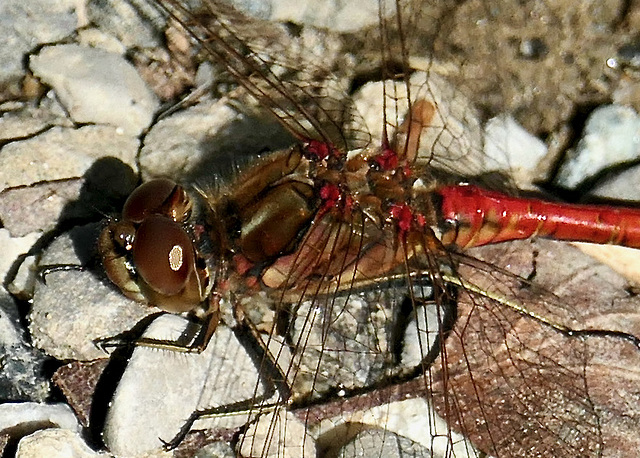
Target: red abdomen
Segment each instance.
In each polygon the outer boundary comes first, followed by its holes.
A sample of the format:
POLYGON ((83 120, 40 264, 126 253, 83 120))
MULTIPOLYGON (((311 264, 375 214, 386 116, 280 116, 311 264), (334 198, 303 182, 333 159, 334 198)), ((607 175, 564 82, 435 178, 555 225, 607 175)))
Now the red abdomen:
POLYGON ((537 236, 561 240, 592 242, 602 244, 612 244, 640 248, 640 209, 558 203, 548 202, 543 200, 518 198, 472 186, 461 185, 444 187, 438 191, 442 199, 441 214, 445 224, 442 240, 445 245, 454 244, 462 248, 466 248, 537 236))

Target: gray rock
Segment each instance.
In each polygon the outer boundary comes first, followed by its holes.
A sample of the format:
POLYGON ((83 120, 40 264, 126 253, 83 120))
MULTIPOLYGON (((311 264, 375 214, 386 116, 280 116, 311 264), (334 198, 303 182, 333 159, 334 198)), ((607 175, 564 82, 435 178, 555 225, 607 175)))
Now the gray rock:
POLYGON ((40 135, 26 140, 9 143, 2 148, 0 156, 0 190, 12 187, 30 185, 35 183, 81 177, 95 164, 96 160, 109 156, 120 160, 134 168, 138 144, 138 140, 132 137, 120 134, 116 128, 108 126, 86 126, 79 129, 56 127, 40 135))
POLYGON ((375 383, 392 368, 393 344, 391 337, 393 330, 394 309, 404 298, 404 291, 397 291, 390 287, 389 294, 373 291, 333 297, 327 301, 322 295, 318 301, 304 301, 299 306, 291 334, 291 340, 297 347, 295 351, 295 369, 283 368, 285 372, 289 371, 295 379, 291 380, 296 396, 309 395, 313 398, 317 398, 336 388, 352 390, 364 387, 375 383))
POLYGON ((145 0, 101 0, 88 2, 87 13, 89 21, 93 24, 115 36, 125 47, 130 48, 134 47, 147 48, 162 45, 159 31, 163 27, 164 21, 149 1, 145 0))
POLYGON ((590 116, 587 122, 581 139, 576 149, 570 153, 559 169, 558 175, 555 180, 555 184, 567 188, 573 188, 579 185, 585 180, 597 174, 606 168, 630 161, 637 160, 640 156, 640 116, 631 108, 618 105, 609 105, 597 108, 590 116))
POLYGON ((53 99, 46 97, 39 107, 34 107, 27 104, 19 104, 6 112, 0 118, 0 140, 5 141, 13 141, 35 135, 45 130, 54 125, 72 127, 72 122, 64 115, 62 107, 53 99))
POLYGON ((636 165, 623 171, 620 173, 601 182, 590 191, 590 195, 606 198, 627 200, 636 202, 640 200, 640 170, 640 166, 636 165))
MULTIPOLYGON (((250 400, 264 393, 264 387, 258 383, 258 371, 256 365, 230 329, 220 325, 206 349, 200 354, 188 353, 140 346, 135 349, 116 391, 109 410, 104 432, 105 445, 114 453, 127 456, 160 449, 164 445, 160 440, 168 441, 172 439, 195 410, 228 405, 232 403, 250 400)), ((145 338, 175 340, 185 331, 188 321, 176 315, 162 315, 152 323, 144 334, 145 338)), ((235 414, 200 420, 194 425, 194 429, 219 428, 234 428, 244 424, 250 414, 247 410, 235 414)))
POLYGON ((337 456, 341 458, 350 458, 375 456, 381 458, 404 457, 411 457, 415 458, 426 457, 434 457, 433 453, 425 447, 408 439, 388 431, 377 429, 369 429, 360 433, 350 442, 343 447, 337 456))
POLYGON ((20 255, 22 255, 28 252, 41 235, 40 233, 31 233, 21 237, 13 237, 11 233, 5 228, 0 228, 0 244, 3 248, 3 255, 0 259, 0 278, 6 279, 14 263, 20 255))
POLYGON ((79 129, 56 127, 29 139, 8 143, 1 148, 0 162, 0 218, 13 237, 20 237, 37 232, 46 232, 67 220, 78 218, 97 218, 114 212, 114 206, 118 206, 134 187, 137 181, 133 172, 139 141, 134 138, 117 134, 116 128, 105 126, 86 126, 79 129))
POLYGON ((0 352, 2 356, 2 371, 0 371, 0 398, 5 401, 44 401, 49 394, 49 384, 43 372, 43 366, 46 360, 42 353, 32 348, 25 340, 25 334, 20 324, 18 311, 14 300, 1 288, 0 293, 0 352))
POLYGON ((84 123, 106 124, 120 128, 126 135, 137 135, 150 125, 158 105, 158 101, 131 64, 125 60, 123 56, 98 49, 69 44, 44 48, 40 53, 30 57, 30 67, 36 76, 53 87, 57 95, 75 122, 84 123))
POLYGON ((65 404, 47 404, 32 402, 26 402, 22 403, 10 403, 0 404, 0 430, 12 429, 18 431, 24 435, 40 429, 48 428, 53 425, 71 431, 75 433, 79 433, 81 429, 70 407, 65 404))
POLYGON ((438 312, 438 306, 434 303, 430 302, 418 308, 412 313, 411 320, 405 331, 403 342, 401 361, 402 365, 408 369, 418 366, 431 352, 435 352, 434 356, 438 354, 439 350, 435 345, 439 345, 438 337, 440 332, 441 323, 444 319, 445 313, 441 308, 438 312))
POLYGON ((64 457, 85 458, 108 457, 112 455, 104 452, 95 452, 84 442, 81 436, 78 432, 56 428, 37 430, 36 432, 24 438, 19 442, 16 454, 16 458, 64 457))
POLYGON ((0 215, 6 229, 15 237, 25 237, 35 233, 45 232, 54 228, 63 212, 70 202, 76 201, 80 195, 85 181, 79 178, 66 181, 46 182, 31 186, 18 186, 5 190, 0 196, 0 215))
MULTIPOLYGON (((288 21, 332 30, 338 32, 353 32, 366 27, 378 24, 379 17, 378 12, 379 2, 370 0, 357 2, 311 1, 303 2, 292 0, 284 0, 275 1, 258 1, 254 2, 242 1, 235 2, 237 6, 250 5, 245 7, 245 11, 256 11, 266 16, 266 12, 271 13, 265 18, 276 21, 288 21)), ((386 14, 393 12, 390 7, 386 14)))
POLYGON ((53 2, 46 0, 35 0, 27 2, 20 0, 3 0, 0 4, 0 41, 3 45, 0 50, 0 59, 3 63, 0 69, 0 83, 10 94, 17 95, 21 93, 20 82, 25 73, 24 57, 29 51, 44 43, 55 42, 71 34, 77 28, 77 21, 74 9, 77 5, 76 0, 64 0, 53 2))
POLYGON ((32 299, 36 281, 37 281, 37 259, 35 255, 29 255, 21 259, 17 259, 20 264, 16 272, 12 272, 9 276, 5 277, 6 281, 10 281, 7 286, 8 291, 17 298, 24 300, 28 300, 32 299))
POLYGON ((311 458, 319 456, 315 442, 309 435, 305 423, 283 408, 270 413, 260 416, 257 422, 251 424, 240 440, 239 451, 241 456, 258 456, 268 458, 311 458))
POLYGON ((186 110, 161 120, 154 125, 146 137, 139 161, 144 179, 166 175, 179 180, 211 182, 216 175, 229 175, 235 173, 236 167, 251 158, 255 158, 261 151, 281 149, 291 144, 292 139, 277 122, 271 119, 258 119, 243 114, 223 100, 217 101, 206 101, 186 110))
POLYGON ((196 458, 234 458, 237 456, 232 448, 229 444, 225 442, 219 441, 205 446, 200 449, 195 455, 196 458))
POLYGON ((495 170, 503 172, 513 179, 515 184, 520 188, 531 188, 538 175, 538 166, 540 162, 547 154, 547 147, 541 140, 528 132, 511 116, 504 115, 490 119, 485 126, 484 153, 496 163, 495 170))
POLYGON ((366 452, 374 449, 374 444, 380 445, 379 436, 390 438, 391 443, 384 447, 378 447, 375 456, 382 450, 389 454, 380 456, 404 456, 403 451, 407 453, 429 453, 425 456, 442 457, 454 456, 458 458, 477 457, 479 453, 468 440, 448 427, 444 419, 440 417, 425 398, 416 397, 377 406, 344 414, 334 418, 324 420, 317 426, 313 428, 313 436, 318 438, 318 446, 338 454, 344 445, 346 454, 361 451, 366 454, 347 455, 343 452, 341 456, 369 456, 366 452), (362 436, 363 444, 359 439, 350 444, 350 440, 367 430, 384 431, 379 433, 373 433, 372 437, 362 436))

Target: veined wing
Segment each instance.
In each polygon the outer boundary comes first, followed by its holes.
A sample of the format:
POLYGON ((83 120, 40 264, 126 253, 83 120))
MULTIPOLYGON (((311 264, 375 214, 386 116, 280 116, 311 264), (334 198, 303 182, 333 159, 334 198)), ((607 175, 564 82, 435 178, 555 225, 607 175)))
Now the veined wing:
POLYGON ((361 128, 347 131, 346 125, 355 126, 354 119, 358 116, 352 106, 345 102, 348 80, 335 76, 340 71, 345 72, 351 65, 348 58, 339 47, 339 42, 329 33, 317 32, 318 36, 295 36, 294 30, 261 19, 248 18, 233 8, 220 2, 204 1, 200 9, 192 9, 177 1, 156 2, 191 34, 208 57, 222 63, 233 78, 265 109, 269 111, 292 133, 300 140, 319 140, 346 151, 367 146, 370 141, 370 134, 361 128))

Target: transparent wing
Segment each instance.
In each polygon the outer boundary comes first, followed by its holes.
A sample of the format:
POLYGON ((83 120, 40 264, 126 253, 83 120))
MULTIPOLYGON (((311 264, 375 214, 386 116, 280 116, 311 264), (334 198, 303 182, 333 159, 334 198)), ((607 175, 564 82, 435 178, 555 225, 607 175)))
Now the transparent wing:
POLYGON ((349 57, 341 51, 339 42, 328 32, 315 31, 311 34, 304 31, 298 36, 294 30, 270 22, 247 17, 233 8, 220 2, 204 1, 199 9, 192 9, 177 1, 165 1, 156 3, 188 30, 208 57, 222 63, 230 74, 265 109, 269 111, 300 140, 316 139, 326 142, 346 151, 356 148, 362 148, 369 144, 370 136, 366 130, 354 128, 348 131, 344 126, 362 124, 352 121, 359 116, 350 104, 345 102, 348 89, 349 57))
MULTIPOLYGON (((442 450, 445 456, 481 456, 482 451, 495 456, 527 456, 531 454, 562 456, 598 456, 606 443, 618 434, 633 434, 633 424, 610 420, 624 405, 623 397, 616 393, 604 394, 602 382, 594 372, 605 352, 628 352, 629 364, 640 356, 632 343, 614 335, 580 334, 576 331, 589 329, 589 310, 573 310, 566 305, 576 301, 575 292, 585 285, 575 284, 562 298, 516 275, 479 260, 459 255, 424 254, 427 243, 417 242, 402 263, 396 263, 403 249, 375 225, 330 222, 322 232, 327 236, 322 242, 302 244, 299 252, 279 264, 278 271, 285 272, 279 304, 288 304, 284 334, 294 356, 281 363, 292 391, 289 406, 305 424, 307 433, 322 441, 322 427, 365 422, 367 428, 379 427, 393 433, 399 420, 379 414, 406 400, 424 401, 419 414, 409 416, 407 404, 397 415, 407 415, 413 423, 422 421, 420 433, 411 437, 410 428, 400 431, 435 454, 442 450), (398 269, 379 277, 371 267, 395 264, 398 269), (312 253, 320 253, 303 269, 299 261, 312 253), (350 263, 343 247, 358 247, 350 263), (342 234, 349 244, 336 243, 342 234), (447 273, 430 270, 437 265, 447 273)), ((525 275, 534 271, 534 251, 543 249, 522 244, 493 248, 494 256, 504 260, 510 255, 511 265, 525 275)), ((539 260, 536 276, 562 275, 555 283, 564 287, 579 267, 554 270, 550 253, 545 265, 539 260)), ((345 436, 332 436, 334 441, 345 440, 345 436)), ((571 260, 571 248, 564 254, 571 260)))
MULTIPOLYGON (((436 369, 436 380, 444 384, 435 391, 445 395, 433 397, 438 410, 482 450, 496 456, 527 456, 531 454, 566 456, 581 454, 592 456, 618 452, 611 442, 618 434, 633 435, 633 427, 619 423, 616 416, 626 401, 613 390, 603 389, 601 376, 613 368, 603 365, 602 355, 625 353, 624 359, 631 365, 639 356, 634 342, 615 334, 620 330, 631 332, 636 329, 630 325, 606 326, 607 331, 581 334, 578 330, 601 329, 593 320, 594 313, 611 314, 612 298, 625 296, 612 285, 621 280, 606 268, 590 261, 571 247, 552 242, 525 242, 493 247, 473 253, 492 261, 500 259, 555 291, 537 286, 529 281, 477 260, 460 260, 459 273, 472 288, 459 289, 458 320, 444 349, 446 365, 436 369), (592 276, 583 274, 586 268, 591 275, 609 278, 610 285, 594 287, 592 276), (561 256, 566 265, 558 266, 556 256, 561 256)), ((628 374, 622 376, 621 387, 628 383, 628 374)))

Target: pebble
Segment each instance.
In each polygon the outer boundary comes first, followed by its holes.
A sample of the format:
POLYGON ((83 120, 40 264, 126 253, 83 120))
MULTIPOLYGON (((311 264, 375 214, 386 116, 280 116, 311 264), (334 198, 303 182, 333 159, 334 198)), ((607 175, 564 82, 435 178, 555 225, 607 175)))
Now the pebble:
POLYGON ((548 150, 544 142, 524 129, 512 116, 504 115, 490 119, 484 126, 484 153, 496 163, 490 169, 506 173, 520 189, 531 188, 538 175, 538 167, 541 161, 546 157, 548 150))
MULTIPOLYGON (((384 429, 392 438, 396 435, 401 436, 405 440, 408 447, 415 447, 419 450, 429 450, 429 456, 475 457, 479 453, 467 439, 455 432, 451 432, 446 423, 435 411, 425 399, 416 397, 349 413, 330 419, 323 420, 313 431, 315 436, 322 437, 322 443, 334 447, 350 434, 350 429, 357 429, 356 433, 361 430, 370 429, 384 429), (451 434, 451 438, 447 438, 447 431, 451 434)), ((347 454, 354 451, 354 445, 346 445, 347 454)))
POLYGON ((2 369, 0 373, 0 389, 3 401, 23 401, 28 400, 42 402, 49 396, 49 382, 45 374, 44 367, 46 358, 42 352, 32 347, 25 339, 24 333, 19 316, 19 311, 13 298, 4 290, 0 290, 0 355, 2 355, 2 369))
POLYGON ((21 90, 21 81, 24 75, 24 56, 40 44, 58 41, 73 33, 78 26, 75 9, 78 3, 74 0, 64 0, 53 2, 46 0, 35 0, 27 2, 20 0, 3 0, 0 4, 0 43, 4 44, 0 48, 0 60, 3 64, 0 68, 0 85, 11 94, 18 96, 21 90))
POLYGON ((9 230, 5 228, 0 228, 0 244, 3 248, 3 255, 0 259, 0 278, 6 279, 10 275, 10 270, 14 267, 14 263, 18 257, 27 253, 42 234, 36 232, 34 233, 27 234, 21 237, 13 237, 9 230))
POLYGON ((269 118, 258 119, 245 115, 223 100, 217 101, 207 101, 163 119, 156 123, 145 138, 145 142, 140 155, 140 164, 144 180, 154 177, 169 176, 179 181, 193 182, 202 181, 210 184, 215 176, 234 173, 237 165, 247 161, 247 158, 255 158, 258 152, 279 150, 292 144, 293 139, 277 122, 269 118))
MULTIPOLYGON (((114 453, 129 456, 160 449, 164 446, 161 440, 169 441, 177 434, 191 413, 198 409, 223 406, 253 398, 265 393, 264 387, 258 384, 258 373, 256 365, 230 329, 225 326, 219 326, 206 349, 200 354, 137 346, 116 389, 108 414, 103 435, 106 446, 114 453)), ((142 337, 175 341, 186 329, 188 322, 182 317, 167 314, 158 317, 148 328, 142 337)), ((243 425, 247 420, 248 413, 198 420, 193 429, 220 428, 233 428, 243 425)))
POLYGON ((447 320, 451 318, 446 316, 444 309, 439 312, 435 303, 429 303, 429 304, 418 308, 414 311, 405 332, 403 343, 401 362, 402 366, 410 369, 419 365, 423 360, 432 350, 437 351, 440 342, 438 338, 440 331, 439 323, 447 320))
POLYGON ((431 450, 419 444, 408 439, 383 429, 366 429, 360 433, 350 442, 340 449, 338 456, 340 458, 350 458, 375 456, 382 458, 390 458, 399 456, 417 458, 433 456, 431 450))
POLYGON ((575 150, 571 151, 561 165, 555 181, 556 185, 571 189, 575 188, 588 179, 610 167, 640 159, 640 118, 633 108, 617 105, 600 106, 592 112, 587 121, 581 138, 575 150))
POLYGON ((615 175, 605 179, 600 182, 588 193, 593 196, 604 198, 620 200, 627 200, 631 202, 635 202, 640 201, 640 186, 637 185, 640 183, 640 166, 636 165, 622 171, 615 175))
POLYGON ((0 430, 4 431, 10 429, 25 435, 38 430, 55 426, 68 430, 75 433, 80 433, 80 427, 70 407, 65 404, 48 404, 33 402, 21 402, 19 403, 6 403, 0 404, 0 430))
POLYGON ((113 202, 122 202, 124 197, 130 193, 138 182, 133 170, 137 169, 136 160, 140 140, 133 137, 122 135, 114 127, 89 125, 77 129, 59 126, 51 128, 35 136, 5 144, 0 150, 0 214, 4 226, 15 238, 37 232, 48 232, 66 220, 83 217, 96 219, 113 212, 113 202))
MULTIPOLYGON (((379 2, 375 0, 366 0, 355 3, 351 2, 338 3, 326 0, 320 1, 277 1, 253 2, 260 8, 257 12, 262 12, 263 16, 267 16, 266 11, 270 12, 267 19, 278 21, 288 21, 332 30, 338 32, 353 32, 371 26, 377 25, 379 20, 379 2)), ((387 15, 392 12, 393 8, 388 8, 387 15)), ((239 4, 248 3, 240 0, 239 4)))
POLYGON ((84 441, 82 437, 78 432, 57 428, 41 429, 24 438, 19 442, 16 453, 16 458, 66 457, 83 458, 112 457, 110 453, 93 451, 84 441))
POLYGON ((161 38, 161 32, 165 22, 155 8, 147 0, 103 0, 87 2, 87 22, 96 25, 97 29, 105 31, 117 39, 124 48, 149 48, 162 45, 161 38))
POLYGON ((127 135, 138 135, 149 126, 159 105, 157 98, 146 85, 135 69, 123 56, 98 49, 72 44, 47 47, 30 57, 30 67, 34 74, 47 84, 53 87, 57 96, 68 111, 72 119, 78 123, 107 124, 118 128, 127 135))
POLYGON ((41 103, 37 106, 33 106, 28 104, 19 104, 13 107, 5 107, 6 111, 0 118, 0 140, 6 142, 29 137, 44 131, 54 125, 72 127, 73 123, 65 116, 64 109, 54 97, 45 97, 41 103))
POLYGON ((109 157, 115 158, 133 168, 135 167, 135 159, 139 143, 136 138, 120 134, 116 128, 109 126, 88 125, 78 129, 55 127, 32 138, 7 144, 2 148, 0 156, 0 190, 20 186, 26 186, 42 182, 79 178, 93 167, 98 159, 109 157))
POLYGON ((314 441, 309 435, 304 423, 290 412, 282 408, 276 411, 260 416, 257 422, 250 424, 240 441, 240 456, 258 456, 266 458, 314 458, 318 456, 318 450, 314 441))

